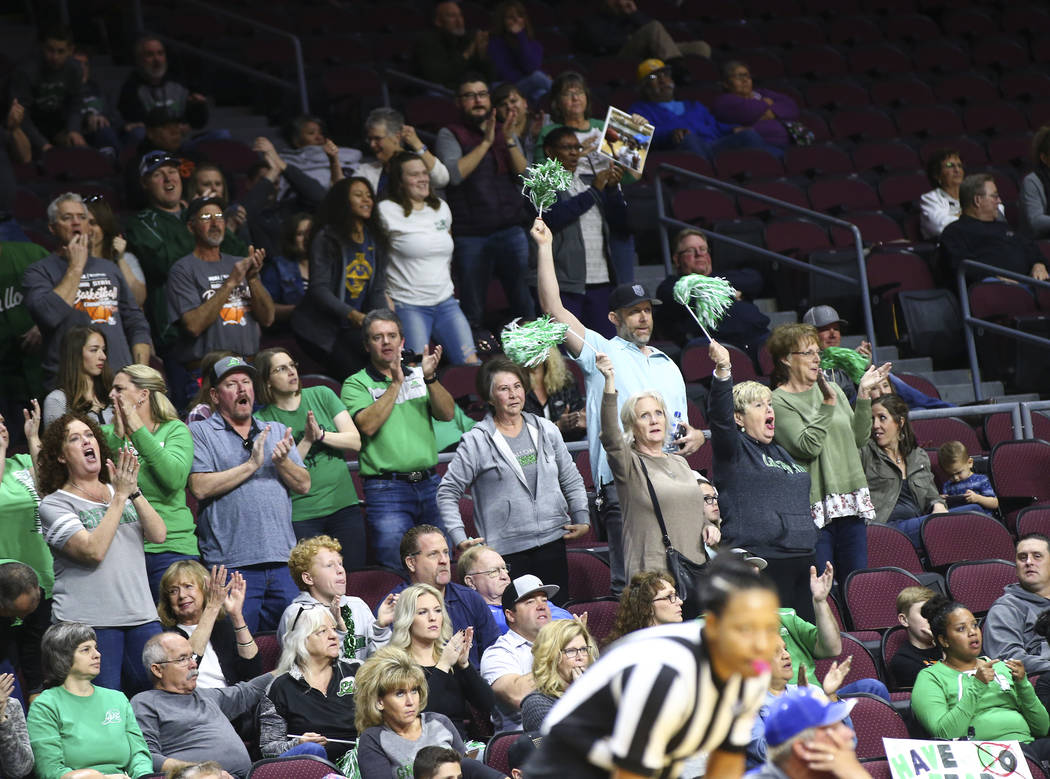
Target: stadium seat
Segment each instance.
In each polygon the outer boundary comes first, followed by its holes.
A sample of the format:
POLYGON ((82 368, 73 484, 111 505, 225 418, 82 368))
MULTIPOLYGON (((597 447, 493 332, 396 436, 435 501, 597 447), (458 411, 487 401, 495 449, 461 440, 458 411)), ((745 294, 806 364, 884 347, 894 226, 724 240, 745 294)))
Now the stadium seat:
POLYGON ((895 118, 901 134, 914 135, 923 138, 960 134, 965 131, 962 121, 959 115, 952 107, 945 105, 902 107, 895 112, 895 118))
POLYGON ((485 750, 484 757, 484 764, 499 771, 506 776, 510 775, 511 771, 508 758, 508 753, 511 746, 519 738, 525 734, 522 730, 516 731, 501 731, 492 736, 485 750))
MULTIPOLYGON (((1031 498, 1031 504, 1050 503, 1050 480, 1047 476, 1050 472, 1050 443, 1038 439, 1018 441, 1003 441, 993 448, 990 457, 991 480, 994 491, 1001 501, 1005 498, 1020 501, 1031 498)), ((1007 527, 1011 526, 1018 510, 1026 506, 1020 505, 1015 508, 1001 507, 1005 512, 1007 527)), ((1010 559, 1013 555, 1007 555, 1005 559, 1010 559)), ((981 558, 990 556, 986 554, 981 558)))
POLYGON ((1037 313, 1036 299, 1030 290, 1022 285, 991 282, 980 282, 970 287, 968 293, 972 317, 993 320, 1012 319, 1017 316, 1033 315, 1037 313))
POLYGON ((282 648, 280 643, 277 639, 275 631, 261 631, 254 634, 254 638, 258 649, 261 666, 262 671, 265 673, 274 670, 277 665, 282 648))
POLYGON ((940 393, 936 386, 925 377, 905 372, 894 373, 894 376, 909 386, 932 398, 940 399, 940 393))
POLYGON ((923 546, 926 550, 930 568, 934 570, 945 570, 953 563, 970 560, 999 559, 1012 559, 1014 555, 1014 542, 1008 530, 997 520, 985 514, 956 512, 930 515, 922 523, 920 530, 923 546))
POLYGON ((95 149, 86 146, 76 147, 65 147, 53 146, 43 155, 42 166, 45 177, 66 181, 70 180, 105 179, 116 175, 113 160, 95 149))
POLYGON ((388 593, 403 584, 407 584, 406 579, 398 572, 382 566, 371 566, 354 571, 347 571, 346 576, 346 593, 360 598, 365 601, 374 612, 388 593))
POLYGON ((753 148, 733 149, 720 152, 715 159, 715 167, 718 177, 722 179, 733 179, 739 182, 761 179, 775 178, 784 175, 784 166, 780 159, 763 149, 753 148))
POLYGON ((248 146, 238 141, 225 139, 201 140, 195 148, 202 158, 217 165, 229 175, 248 174, 253 166, 260 161, 261 155, 248 146))
POLYGON ((606 599, 567 603, 566 609, 576 615, 587 614, 587 629, 601 647, 612 632, 619 605, 619 600, 609 595, 606 599))
POLYGON ((891 671, 890 662, 896 653, 908 640, 907 628, 897 625, 883 633, 880 648, 880 655, 882 664, 885 671, 885 680, 888 688, 892 691, 903 689, 909 689, 898 684, 891 671))
POLYGON ((592 601, 611 594, 611 573, 609 565, 603 558, 584 549, 567 549, 567 553, 569 580, 569 599, 573 601, 592 601))
POLYGON ((914 61, 916 72, 930 71, 936 73, 948 74, 967 70, 970 65, 970 60, 967 50, 958 40, 949 38, 924 40, 915 50, 914 61))
POLYGON ((788 176, 804 175, 811 178, 837 174, 849 174, 855 171, 854 166, 849 156, 837 146, 828 144, 822 145, 818 144, 810 146, 795 146, 789 147, 785 155, 785 168, 788 176))
MULTIPOLYGON (((775 179, 777 180, 757 182, 748 186, 751 191, 787 202, 800 207, 809 208, 809 202, 804 191, 789 179, 775 179)), ((738 205, 740 212, 743 216, 764 215, 773 213, 786 214, 790 212, 765 202, 743 196, 739 196, 738 205)))
POLYGON ((848 684, 864 679, 881 679, 875 659, 860 640, 855 636, 849 633, 841 633, 842 652, 835 657, 815 659, 817 678, 823 679, 833 662, 842 662, 849 656, 853 657, 849 671, 843 683, 848 684))
POLYGON ((892 779, 892 776, 888 761, 885 759, 870 759, 864 761, 862 765, 872 779, 892 779))
POLYGON ((995 101, 968 106, 964 111, 963 120, 968 132, 975 134, 982 134, 988 136, 999 136, 1011 133, 1025 133, 1028 129, 1028 123, 1023 113, 1007 101, 995 101))
POLYGON ((911 57, 896 44, 884 41, 860 45, 852 50, 849 60, 851 72, 875 79, 883 78, 888 75, 909 73, 913 71, 913 65, 911 57))
POLYGON ((733 195, 714 189, 705 188, 703 189, 683 189, 674 194, 671 204, 671 211, 675 218, 684 222, 708 225, 715 220, 735 218, 739 215, 733 195))
POLYGON ((836 110, 843 107, 867 106, 872 102, 868 90, 854 80, 819 81, 805 90, 805 102, 809 107, 824 110, 836 110))
POLYGON ((857 738, 856 756, 860 759, 877 758, 884 757, 886 753, 883 744, 883 738, 910 738, 907 726, 900 714, 888 703, 880 697, 864 693, 843 696, 847 699, 855 699, 856 703, 851 714, 851 718, 857 738))
POLYGON ((945 577, 951 598, 966 605, 976 617, 980 617, 987 613, 994 601, 1003 594, 1004 586, 1018 582, 1015 564, 1004 559, 983 559, 958 562, 950 566, 945 577))
POLYGON ((963 105, 999 100, 999 91, 995 84, 985 76, 972 72, 954 73, 941 78, 933 89, 938 99, 930 102, 945 102, 963 105))
POLYGON ((786 254, 807 255, 812 251, 831 248, 830 240, 826 231, 823 227, 813 222, 798 219, 789 221, 776 221, 767 226, 765 236, 766 247, 772 251, 786 254))
POLYGON ((954 440, 961 441, 972 455, 983 454, 984 449, 973 427, 962 419, 955 417, 928 419, 917 419, 909 420, 915 434, 917 446, 926 449, 936 449, 946 442, 954 440))
POLYGON ((886 565, 886 567, 856 570, 850 573, 846 580, 844 589, 846 602, 853 629, 862 630, 884 630, 898 624, 895 605, 896 594, 906 587, 922 585, 918 578, 900 567, 886 565))
POLYGON ((898 137, 899 133, 893 121, 887 113, 879 108, 870 106, 858 108, 850 108, 837 111, 831 120, 831 129, 834 137, 840 141, 846 140, 856 142, 881 139, 894 139, 898 137))
POLYGON ((1015 433, 1011 414, 1007 412, 1000 412, 987 415, 983 418, 983 434, 989 450, 995 447, 998 443, 1015 439, 1015 433))
POLYGON ((297 755, 299 756, 269 758, 257 761, 252 767, 248 774, 246 779, 323 779, 333 773, 340 775, 337 767, 328 760, 312 755, 297 755))
POLYGON ((868 554, 868 564, 870 568, 899 567, 916 576, 924 573, 918 554, 907 535, 898 529, 889 525, 870 522, 866 527, 868 554))
POLYGON ((881 79, 871 84, 869 90, 873 104, 896 109, 903 105, 918 105, 935 103, 937 99, 929 84, 912 76, 881 79))
POLYGON ((881 174, 893 171, 910 171, 921 168, 921 162, 915 149, 901 141, 873 141, 860 144, 854 149, 852 154, 855 168, 859 174, 871 170, 881 174))
POLYGON ((878 210, 881 206, 878 194, 872 186, 857 176, 848 177, 828 177, 812 182, 808 190, 808 195, 813 209, 835 215, 848 211, 878 210))
POLYGON ((1016 524, 1016 530, 1018 538, 1030 533, 1040 533, 1050 537, 1050 505, 1036 505, 1022 509, 1017 513, 1016 524))
MULTIPOLYGON (((865 246, 877 246, 905 240, 905 236, 899 223, 888 215, 880 211, 848 212, 843 214, 842 218, 856 226, 861 234, 862 241, 865 246)), ((830 232, 833 244, 838 247, 853 247, 855 242, 853 231, 832 225, 830 232)))
POLYGON ((987 68, 1000 73, 1025 68, 1031 63, 1027 47, 1023 45, 1012 36, 982 36, 973 42, 972 53, 974 64, 981 68, 987 68))

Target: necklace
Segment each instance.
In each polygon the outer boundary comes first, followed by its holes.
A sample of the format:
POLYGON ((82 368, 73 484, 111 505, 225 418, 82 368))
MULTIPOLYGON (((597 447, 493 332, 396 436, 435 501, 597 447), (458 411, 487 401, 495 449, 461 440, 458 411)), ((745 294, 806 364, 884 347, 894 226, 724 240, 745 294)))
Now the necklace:
POLYGON ((106 504, 108 504, 107 496, 99 498, 94 494, 82 487, 70 478, 69 480, 70 485, 95 502, 106 504))

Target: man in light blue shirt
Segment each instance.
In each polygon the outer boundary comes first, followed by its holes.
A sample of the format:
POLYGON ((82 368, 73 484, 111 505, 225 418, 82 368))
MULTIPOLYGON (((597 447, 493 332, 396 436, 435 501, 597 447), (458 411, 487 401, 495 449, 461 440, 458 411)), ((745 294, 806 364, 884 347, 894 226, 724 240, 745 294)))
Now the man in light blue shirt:
POLYGON ((623 284, 614 289, 609 298, 609 319, 617 327, 617 336, 609 340, 584 326, 562 303, 551 249, 552 233, 539 218, 530 232, 538 247, 537 283, 541 309, 570 328, 564 345, 585 373, 587 418, 593 422, 587 427, 588 445, 594 482, 598 489, 599 517, 608 537, 613 593, 619 595, 625 584, 624 562, 621 539, 622 516, 611 471, 599 439, 600 408, 605 378, 596 368, 595 359, 597 351, 607 354, 615 367, 615 381, 620 407, 632 395, 644 390, 655 389, 663 395, 669 416, 679 412, 686 432, 678 441, 680 455, 689 456, 704 444, 703 432, 688 426, 687 403, 684 380, 678 367, 666 354, 648 344, 653 332, 653 305, 661 302, 648 294, 641 284, 623 284))

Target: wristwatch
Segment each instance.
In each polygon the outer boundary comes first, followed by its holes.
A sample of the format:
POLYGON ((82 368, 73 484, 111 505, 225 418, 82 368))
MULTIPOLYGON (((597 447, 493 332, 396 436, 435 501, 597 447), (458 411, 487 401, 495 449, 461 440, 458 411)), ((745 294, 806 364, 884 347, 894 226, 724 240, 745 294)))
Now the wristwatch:
POLYGON ((428 148, 425 144, 421 144, 421 146, 413 152, 419 156, 423 156, 428 150, 428 148))
POLYGON ((517 139, 511 139, 507 144, 507 148, 511 149, 517 147, 518 143, 517 139))

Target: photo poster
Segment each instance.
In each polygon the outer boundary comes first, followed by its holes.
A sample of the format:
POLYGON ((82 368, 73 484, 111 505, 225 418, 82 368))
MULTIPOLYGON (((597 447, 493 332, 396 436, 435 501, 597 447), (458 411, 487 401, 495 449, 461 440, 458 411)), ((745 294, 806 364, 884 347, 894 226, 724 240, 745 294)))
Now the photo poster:
POLYGON ((1033 779, 1026 760, 1018 741, 936 741, 882 738, 892 779, 1033 779))
POLYGON ((652 141, 655 127, 644 120, 614 107, 609 107, 602 132, 602 137, 598 151, 601 155, 610 159, 639 177, 642 175, 652 141))

